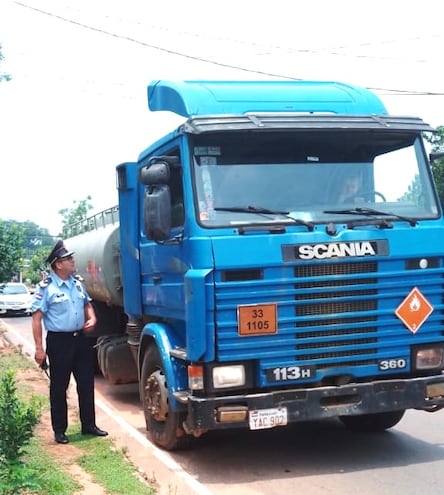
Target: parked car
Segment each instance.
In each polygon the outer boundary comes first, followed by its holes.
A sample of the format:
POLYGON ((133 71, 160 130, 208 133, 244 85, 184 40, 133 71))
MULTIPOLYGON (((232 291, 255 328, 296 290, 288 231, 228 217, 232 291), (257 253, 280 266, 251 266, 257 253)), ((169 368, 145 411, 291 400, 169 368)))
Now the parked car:
POLYGON ((15 315, 30 315, 31 313, 32 296, 27 286, 22 283, 15 283, 12 282, 8 283, 4 283, 0 284, 0 315, 4 314, 15 315))

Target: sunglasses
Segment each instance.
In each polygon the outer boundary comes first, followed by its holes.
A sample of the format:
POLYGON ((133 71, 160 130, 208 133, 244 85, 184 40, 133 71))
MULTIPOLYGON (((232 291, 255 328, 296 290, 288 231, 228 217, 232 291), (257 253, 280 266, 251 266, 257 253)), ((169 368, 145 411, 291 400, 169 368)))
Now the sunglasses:
POLYGON ((60 261, 71 261, 75 258, 71 255, 69 256, 63 257, 58 260, 60 261))

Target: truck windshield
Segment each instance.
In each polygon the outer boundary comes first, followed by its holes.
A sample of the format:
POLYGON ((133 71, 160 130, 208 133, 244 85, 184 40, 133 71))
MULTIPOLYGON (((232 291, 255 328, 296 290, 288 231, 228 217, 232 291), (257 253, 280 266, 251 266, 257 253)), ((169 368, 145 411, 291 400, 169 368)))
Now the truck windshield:
POLYGON ((412 219, 411 225, 416 225, 415 220, 438 218, 439 209, 431 180, 421 136, 417 133, 394 131, 348 131, 341 131, 270 133, 220 133, 199 135, 192 138, 194 178, 199 222, 206 227, 214 227, 252 224, 309 222, 314 223, 339 222, 356 219, 356 209, 373 210, 372 216, 401 221, 405 218, 412 219))

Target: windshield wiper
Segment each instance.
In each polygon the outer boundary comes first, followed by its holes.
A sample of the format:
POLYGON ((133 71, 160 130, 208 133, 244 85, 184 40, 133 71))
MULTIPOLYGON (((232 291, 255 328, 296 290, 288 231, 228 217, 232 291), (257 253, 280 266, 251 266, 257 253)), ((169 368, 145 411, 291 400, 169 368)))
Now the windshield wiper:
POLYGON ((262 207, 252 206, 250 205, 245 207, 215 207, 214 210, 217 211, 221 211, 238 212, 247 213, 268 214, 273 214, 288 215, 290 211, 285 211, 273 210, 262 207))
POLYGON ((414 227, 418 223, 417 219, 410 217, 401 216, 391 212, 386 212, 370 208, 366 208, 356 207, 357 208, 344 209, 340 209, 326 210, 322 213, 345 214, 349 214, 366 216, 370 216, 379 215, 384 216, 391 217, 408 222, 410 226, 414 227))
POLYGON ((215 207, 214 210, 217 211, 240 212, 241 213, 250 213, 268 215, 282 215, 294 222, 295 224, 305 226, 310 231, 314 231, 314 223, 310 222, 300 219, 292 217, 289 211, 272 210, 267 208, 249 205, 245 207, 215 207))

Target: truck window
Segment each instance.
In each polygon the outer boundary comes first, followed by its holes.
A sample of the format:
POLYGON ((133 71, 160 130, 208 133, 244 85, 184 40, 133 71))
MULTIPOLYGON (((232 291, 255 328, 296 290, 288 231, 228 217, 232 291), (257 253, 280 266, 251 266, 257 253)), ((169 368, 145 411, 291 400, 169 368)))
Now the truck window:
POLYGON ((341 207, 365 207, 417 218, 436 218, 439 210, 431 181, 426 169, 426 158, 418 137, 410 134, 357 132, 310 132, 262 135, 250 133, 232 135, 228 133, 215 136, 195 136, 193 160, 195 187, 197 193, 198 221, 207 227, 228 226, 259 223, 291 221, 290 216, 313 222, 337 221, 346 217, 325 212, 341 207), (352 186, 348 198, 342 188, 360 183, 355 193, 352 186), (268 210, 266 213, 254 213, 254 209, 268 210))

